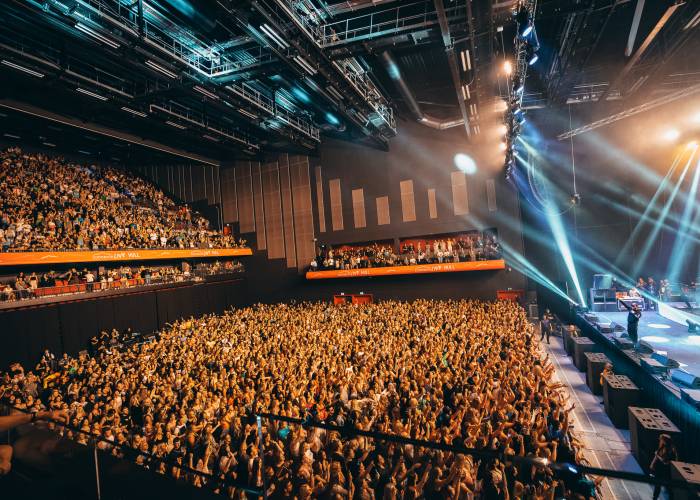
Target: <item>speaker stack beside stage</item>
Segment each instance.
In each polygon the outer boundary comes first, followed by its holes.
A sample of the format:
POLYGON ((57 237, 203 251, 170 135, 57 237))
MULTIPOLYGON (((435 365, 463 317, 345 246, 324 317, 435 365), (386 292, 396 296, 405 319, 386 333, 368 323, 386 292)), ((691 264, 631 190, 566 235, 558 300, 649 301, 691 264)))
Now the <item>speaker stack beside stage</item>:
POLYGON ((574 347, 573 340, 575 337, 579 336, 580 332, 576 326, 572 325, 567 325, 563 330, 563 342, 565 350, 568 356, 572 356, 574 351, 574 347))
POLYGON ((612 276, 608 274, 596 274, 593 278, 593 287, 589 290, 591 310, 596 312, 617 311, 617 300, 615 290, 611 290, 612 284, 612 276))
POLYGON ((628 407, 637 405, 640 401, 640 390, 626 375, 606 374, 603 381, 604 408, 606 413, 616 428, 628 428, 629 423, 628 414, 628 407))
POLYGON ((603 353, 597 352, 586 352, 584 353, 587 363, 587 367, 586 371, 587 375, 587 384, 593 394, 599 395, 603 393, 603 386, 601 385, 600 378, 606 364, 610 362, 609 358, 603 353))
POLYGON ((649 467, 654 456, 655 451, 658 446, 658 439, 661 434, 669 434, 672 438, 674 443, 681 449, 681 432, 661 410, 652 408, 645 408, 630 406, 628 410, 631 446, 633 454, 639 464, 645 472, 649 473, 649 467))
POLYGON ((581 371, 586 371, 587 367, 587 360, 584 353, 591 352, 598 352, 598 346, 589 337, 577 337, 573 339, 573 357, 575 366, 581 371))
MULTIPOLYGON (((682 481, 690 485, 694 485, 700 487, 700 464, 696 464, 673 461, 671 464, 671 480, 682 481)), ((698 493, 699 489, 694 492, 688 489, 674 488, 673 493, 674 500, 694 500, 700 497, 698 493)))

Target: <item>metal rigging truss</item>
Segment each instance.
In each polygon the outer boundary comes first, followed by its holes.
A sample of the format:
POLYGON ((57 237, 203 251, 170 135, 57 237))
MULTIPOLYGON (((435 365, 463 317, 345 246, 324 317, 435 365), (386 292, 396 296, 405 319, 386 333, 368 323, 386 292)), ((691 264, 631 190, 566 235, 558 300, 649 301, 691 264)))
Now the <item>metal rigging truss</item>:
POLYGON ((652 100, 642 104, 585 125, 571 130, 557 136, 557 140, 563 140, 598 128, 638 114, 689 96, 700 93, 700 84, 698 84, 652 100))

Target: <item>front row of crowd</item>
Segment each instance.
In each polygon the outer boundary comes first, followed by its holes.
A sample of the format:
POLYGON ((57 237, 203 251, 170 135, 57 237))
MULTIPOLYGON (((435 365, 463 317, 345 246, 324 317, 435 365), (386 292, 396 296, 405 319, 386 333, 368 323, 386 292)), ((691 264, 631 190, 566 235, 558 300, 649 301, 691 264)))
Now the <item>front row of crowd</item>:
POLYGON ((231 498, 246 498, 244 491, 186 471, 186 467, 240 484, 267 489, 268 498, 357 498, 362 499, 457 498, 590 498, 596 486, 584 478, 574 483, 563 481, 546 465, 547 461, 581 462, 576 441, 571 437, 570 404, 552 375, 554 368, 542 351, 522 308, 510 302, 444 301, 420 300, 412 303, 388 301, 362 307, 307 303, 296 305, 263 305, 178 322, 160 333, 154 342, 120 347, 117 340, 97 342, 92 352, 56 360, 49 354, 31 371, 16 365, 0 376, 0 399, 25 411, 54 410, 64 415, 70 426, 85 433, 58 427, 65 435, 85 444, 91 434, 107 441, 97 445, 105 451, 130 458, 160 474, 215 490, 231 498), (361 437, 262 418, 263 448, 259 447, 257 429, 251 414, 266 412, 436 442, 539 459, 540 465, 529 465, 361 437))

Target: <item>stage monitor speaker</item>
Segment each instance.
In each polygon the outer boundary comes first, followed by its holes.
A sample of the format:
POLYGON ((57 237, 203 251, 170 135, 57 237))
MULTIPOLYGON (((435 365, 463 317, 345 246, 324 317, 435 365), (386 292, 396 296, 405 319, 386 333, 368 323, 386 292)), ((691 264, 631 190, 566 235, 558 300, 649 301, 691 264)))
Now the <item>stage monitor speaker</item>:
POLYGON ((700 410, 700 390, 696 389, 681 389, 681 399, 689 403, 696 408, 700 410))
POLYGON ((644 357, 640 359, 640 363, 641 367, 652 373, 658 374, 659 373, 663 373, 666 371, 666 367, 661 363, 652 357, 644 357))
POLYGON ((601 320, 597 322, 597 325, 599 329, 602 333, 612 333, 613 331, 613 324, 611 321, 607 320, 601 320))
POLYGON ((654 349, 648 342, 644 341, 639 341, 639 349, 640 353, 645 354, 650 354, 654 352, 654 349))
POLYGON ((668 368, 679 368, 679 363, 675 360, 669 357, 665 351, 655 351, 651 357, 663 365, 668 368))
POLYGON ((674 382, 693 388, 700 388, 700 378, 690 373, 680 369, 671 370, 671 378, 674 382))
POLYGON ((608 274, 595 274, 593 277, 593 289, 610 289, 612 286, 612 275, 608 274))

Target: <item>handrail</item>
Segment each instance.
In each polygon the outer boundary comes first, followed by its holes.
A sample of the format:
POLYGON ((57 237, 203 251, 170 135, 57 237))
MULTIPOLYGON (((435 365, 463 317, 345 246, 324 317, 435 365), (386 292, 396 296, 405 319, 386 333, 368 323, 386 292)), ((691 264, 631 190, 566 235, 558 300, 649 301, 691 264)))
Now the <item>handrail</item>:
POLYGON ((312 427, 337 432, 344 437, 361 436, 406 445, 418 446, 436 450, 475 456, 480 458, 497 459, 503 462, 519 463, 539 467, 550 467, 553 471, 564 470, 572 471, 572 466, 578 473, 603 476, 607 477, 695 491, 700 491, 700 484, 691 484, 681 481, 660 479, 646 474, 606 469, 562 462, 553 462, 540 458, 534 458, 525 456, 511 455, 493 450, 470 448, 463 446, 417 439, 374 431, 366 431, 351 425, 340 426, 314 420, 308 418, 304 419, 268 413, 256 413, 256 417, 300 425, 304 427, 312 427))
POLYGON ((122 290, 148 287, 174 283, 187 283, 200 281, 209 276, 217 276, 242 273, 246 270, 242 267, 214 272, 193 270, 190 276, 184 276, 184 274, 166 275, 148 280, 144 278, 131 278, 126 280, 126 284, 120 279, 109 282, 96 280, 92 284, 82 280, 78 283, 23 289, 19 290, 14 289, 7 294, 0 288, 0 302, 14 302, 24 300, 35 300, 47 297, 53 297, 65 295, 86 294, 91 294, 114 290, 122 290), (7 295, 14 295, 10 299, 7 295))
MULTIPOLYGON (((167 465, 174 465, 188 473, 196 475, 213 482, 240 489, 254 495, 263 496, 263 491, 259 488, 251 487, 238 481, 225 478, 223 479, 216 477, 212 474, 199 471, 183 464, 178 464, 172 460, 159 458, 148 452, 141 451, 130 446, 116 443, 82 430, 71 425, 55 419, 49 418, 43 418, 40 420, 50 422, 72 432, 87 436, 94 443, 101 442, 107 444, 111 448, 125 451, 136 456, 142 455, 147 457, 151 463, 155 463, 167 465)), ((0 401, 0 408, 5 407, 24 414, 32 413, 4 402, 0 401)), ((89 443, 84 445, 93 449, 97 447, 89 443)))

